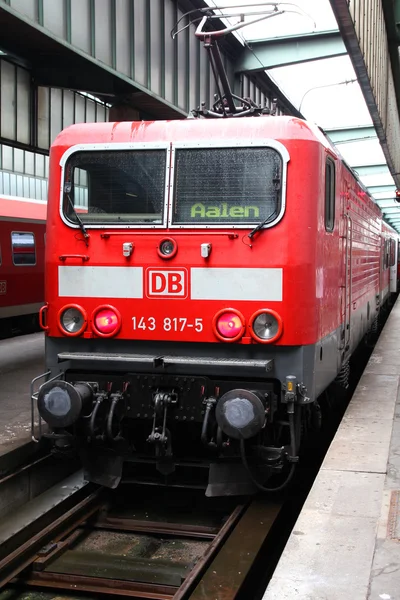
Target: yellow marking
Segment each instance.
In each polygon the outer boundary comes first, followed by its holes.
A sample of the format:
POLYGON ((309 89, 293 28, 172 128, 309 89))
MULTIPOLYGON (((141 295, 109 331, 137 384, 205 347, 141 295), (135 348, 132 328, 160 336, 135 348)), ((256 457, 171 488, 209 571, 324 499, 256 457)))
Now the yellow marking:
POLYGON ((207 206, 202 203, 197 203, 191 206, 191 218, 196 218, 196 217, 213 219, 211 218, 259 218, 260 211, 258 206, 230 206, 229 208, 227 203, 222 203, 219 205, 215 205, 207 206))

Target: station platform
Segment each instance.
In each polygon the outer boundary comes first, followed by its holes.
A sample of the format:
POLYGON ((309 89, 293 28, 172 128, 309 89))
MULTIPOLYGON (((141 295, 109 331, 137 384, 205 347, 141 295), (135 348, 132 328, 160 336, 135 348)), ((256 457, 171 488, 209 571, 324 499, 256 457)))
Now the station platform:
POLYGON ((36 333, 2 340, 0 342, 0 457, 4 456, 22 445, 31 443, 31 436, 30 384, 32 379, 44 371, 44 333, 36 333))
POLYGON ((400 296, 387 321, 312 487, 264 596, 264 600, 400 600, 400 397, 399 393, 400 371, 400 296))

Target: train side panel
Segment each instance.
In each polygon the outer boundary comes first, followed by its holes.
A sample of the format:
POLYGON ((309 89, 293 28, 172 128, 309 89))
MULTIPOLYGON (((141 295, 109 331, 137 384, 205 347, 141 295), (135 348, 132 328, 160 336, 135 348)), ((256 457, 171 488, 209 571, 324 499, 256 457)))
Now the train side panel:
POLYGON ((0 275, 0 313, 1 325, 4 335, 8 333, 10 328, 23 322, 28 324, 28 316, 33 324, 38 312, 44 301, 44 264, 46 204, 39 201, 8 198, 0 198, 0 250, 1 254, 0 275))
POLYGON ((371 327, 378 314, 380 304, 381 216, 378 208, 365 192, 345 165, 332 154, 327 152, 319 177, 322 186, 318 198, 318 229, 316 261, 316 295, 320 320, 320 343, 316 348, 315 358, 316 382, 316 393, 320 394, 335 377, 363 337, 371 327), (329 196, 329 179, 335 177, 334 212, 334 219, 330 219, 329 196))

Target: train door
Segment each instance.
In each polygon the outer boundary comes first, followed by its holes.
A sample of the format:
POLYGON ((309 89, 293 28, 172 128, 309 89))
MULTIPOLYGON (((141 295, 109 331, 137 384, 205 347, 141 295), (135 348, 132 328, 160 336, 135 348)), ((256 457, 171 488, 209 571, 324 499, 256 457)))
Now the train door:
POLYGON ((392 293, 396 293, 398 284, 398 244, 395 239, 391 238, 390 241, 390 263, 389 261, 390 269, 390 274, 389 291, 392 293))
POLYGON ((351 318, 352 296, 352 254, 353 232, 353 222, 350 213, 349 195, 350 187, 349 181, 345 180, 345 192, 341 194, 341 232, 342 250, 341 254, 342 258, 341 308, 341 328, 340 345, 342 362, 350 350, 351 344, 351 318))
POLYGON ((400 240, 396 240, 397 256, 397 288, 400 292, 400 240))
POLYGON ((379 295, 380 299, 379 304, 383 306, 389 292, 389 274, 388 270, 389 266, 389 239, 385 237, 384 233, 382 233, 381 242, 380 279, 380 291, 379 295))

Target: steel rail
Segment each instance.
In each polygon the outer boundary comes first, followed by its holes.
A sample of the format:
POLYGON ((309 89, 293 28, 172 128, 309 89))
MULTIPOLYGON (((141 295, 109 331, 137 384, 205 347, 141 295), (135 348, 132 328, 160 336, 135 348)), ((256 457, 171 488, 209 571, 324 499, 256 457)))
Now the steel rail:
POLYGON ((19 586, 91 593, 118 597, 132 597, 150 600, 195 600, 218 597, 222 591, 224 600, 234 600, 248 582, 248 575, 262 548, 279 513, 281 505, 256 499, 245 505, 237 505, 220 528, 207 525, 194 525, 183 523, 144 521, 108 515, 100 489, 85 498, 31 539, 0 562, 0 586, 10 581, 19 586), (91 574, 90 561, 81 563, 79 559, 79 548, 74 548, 75 543, 90 532, 98 529, 153 535, 194 538, 211 541, 193 567, 182 578, 182 583, 173 580, 180 574, 169 576, 162 581, 159 577, 168 567, 163 563, 161 571, 157 571, 157 562, 149 569, 150 579, 143 578, 143 574, 135 580, 135 572, 139 573, 143 559, 132 559, 132 565, 121 575, 112 572, 112 559, 104 573, 91 574), (62 555, 66 551, 70 551, 69 555, 62 555))
POLYGON ((117 596, 122 596, 152 600, 172 600, 175 596, 177 589, 176 587, 136 582, 86 576, 55 573, 54 572, 35 572, 24 578, 18 578, 18 585, 25 584, 34 587, 39 587, 66 590, 71 590, 75 592, 83 592, 96 593, 117 596))
POLYGON ((51 541, 55 540, 55 536, 63 536, 76 528, 99 510, 102 505, 100 498, 103 490, 100 488, 84 498, 64 514, 60 516, 45 527, 6 556, 0 562, 0 589, 33 563, 41 548, 51 541))
MULTIPOLYGON (((271 504, 261 500, 254 500, 250 505, 219 552, 215 554, 212 562, 204 573, 193 593, 185 597, 189 600, 202 600, 206 598, 222 598, 226 600, 234 600, 245 585, 246 579, 258 556, 276 520, 281 508, 281 503, 271 504)), ((184 598, 178 594, 173 600, 184 598)))
POLYGON ((39 457, 39 458, 20 467, 0 477, 0 486, 2 485, 11 479, 21 474, 22 473, 31 469, 52 457, 52 456, 49 452, 43 456, 39 457))
POLYGON ((189 574, 179 589, 174 597, 174 600, 181 600, 187 596, 193 588, 200 576, 202 571, 206 569, 216 554, 217 556, 221 546, 227 538, 245 510, 245 505, 239 505, 232 513, 204 554, 189 574))
MULTIPOLYGON (((153 583, 85 575, 77 573, 55 572, 51 571, 51 560, 57 558, 59 554, 70 547, 80 534, 76 531, 72 532, 71 536, 56 544, 54 549, 47 555, 35 561, 33 565, 34 570, 12 581, 21 585, 87 592, 118 596, 128 596, 156 600, 177 600, 186 596, 195 585, 213 558, 220 550, 223 544, 238 522, 245 511, 245 505, 239 505, 233 510, 224 524, 218 529, 211 527, 187 524, 171 523, 144 522, 127 519, 112 518, 112 529, 117 529, 121 531, 137 531, 148 534, 154 533, 172 535, 179 537, 202 538, 206 540, 212 535, 212 541, 180 587, 176 586, 153 583)), ((95 529, 107 529, 108 516, 103 516, 89 525, 95 529)), ((65 538, 65 531, 59 537, 65 538)))
POLYGON ((149 521, 142 521, 128 518, 112 517, 106 515, 101 517, 90 525, 94 528, 146 533, 153 534, 206 539, 214 539, 221 528, 215 527, 165 522, 149 521))

